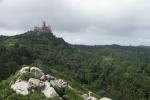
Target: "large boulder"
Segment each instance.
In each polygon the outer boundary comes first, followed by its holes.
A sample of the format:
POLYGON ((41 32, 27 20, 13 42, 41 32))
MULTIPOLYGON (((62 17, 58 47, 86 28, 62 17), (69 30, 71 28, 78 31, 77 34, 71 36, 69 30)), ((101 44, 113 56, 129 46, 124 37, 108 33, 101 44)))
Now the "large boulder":
POLYGON ((43 75, 40 79, 40 80, 45 81, 47 80, 48 81, 56 79, 54 76, 47 74, 48 75, 43 75))
POLYGON ((99 100, 97 98, 90 96, 85 99, 86 100, 99 100))
POLYGON ((22 80, 17 80, 13 85, 12 83, 11 87, 15 92, 16 90, 16 93, 24 95, 27 95, 29 93, 28 88, 28 82, 22 80))
POLYGON ((28 89, 32 89, 45 87, 43 86, 46 84, 43 84, 45 83, 37 79, 31 78, 30 78, 28 82, 28 89))
POLYGON ((24 68, 20 69, 19 73, 23 74, 24 73, 30 72, 30 67, 26 66, 28 67, 22 67, 24 68))
POLYGON ((52 86, 52 88, 53 86, 55 90, 61 95, 63 95, 67 86, 68 86, 67 82, 63 81, 65 80, 59 79, 57 80, 51 80, 50 82, 52 86))
POLYGON ((65 80, 59 79, 57 80, 55 80, 51 81, 52 86, 55 87, 55 86, 59 88, 66 88, 68 86, 67 82, 63 81, 65 80))
POLYGON ((46 76, 47 80, 55 80, 56 78, 54 76, 47 74, 46 76))
POLYGON ((112 99, 105 97, 102 98, 98 100, 112 100, 112 99))
POLYGON ((97 98, 92 96, 88 96, 87 94, 83 94, 82 96, 83 100, 99 100, 97 98))
POLYGON ((36 67, 31 67, 30 69, 30 73, 34 75, 35 77, 40 78, 44 75, 43 71, 40 69, 36 67))
POLYGON ((42 91, 47 98, 55 97, 60 96, 58 94, 53 87, 52 88, 50 82, 46 81, 45 84, 45 86, 43 90, 42 91))
POLYGON ((87 94, 83 94, 82 96, 84 100, 85 100, 89 97, 88 96, 87 94))
POLYGON ((44 75, 39 79, 42 81, 46 81, 47 80, 46 75, 44 75))
POLYGON ((90 91, 89 90, 88 94, 83 94, 82 96, 84 100, 99 100, 95 97, 91 96, 92 92, 90 91))

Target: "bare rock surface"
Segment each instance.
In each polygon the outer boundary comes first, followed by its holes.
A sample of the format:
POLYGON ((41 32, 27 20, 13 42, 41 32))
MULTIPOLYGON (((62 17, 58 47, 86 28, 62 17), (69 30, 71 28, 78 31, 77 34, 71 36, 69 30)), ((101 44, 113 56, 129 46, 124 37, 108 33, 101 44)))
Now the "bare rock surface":
POLYGON ((28 82, 26 81, 21 80, 17 80, 14 84, 11 85, 11 87, 15 92, 16 90, 16 93, 24 95, 28 95, 29 94, 28 87, 28 82))
POLYGON ((60 96, 58 94, 52 86, 51 88, 51 84, 47 81, 45 82, 45 86, 43 90, 42 91, 46 97, 50 98, 51 97, 55 97, 60 96))
POLYGON ((89 96, 91 97, 88 97, 84 100, 99 100, 95 97, 89 96))
POLYGON ((24 67, 18 72, 22 74, 25 73, 30 72, 30 67, 26 66, 28 67, 24 67))
POLYGON ((51 80, 50 82, 52 86, 52 88, 53 86, 55 90, 61 95, 63 95, 65 91, 65 87, 66 89, 68 85, 67 82, 63 81, 65 80, 59 79, 57 80, 51 80))
POLYGON ((28 88, 30 89, 34 89, 40 87, 38 88, 44 87, 45 83, 44 85, 44 82, 43 82, 38 79, 30 78, 28 82, 28 88))
POLYGON ((62 89, 67 87, 67 82, 63 81, 65 80, 59 79, 57 80, 55 80, 51 81, 52 86, 55 87, 62 89))
POLYGON ((41 78, 44 74, 42 70, 36 67, 31 67, 30 69, 30 73, 31 73, 35 76, 39 78, 41 78))
POLYGON ((88 94, 83 94, 82 97, 84 100, 112 100, 112 99, 105 97, 104 97, 100 99, 99 99, 90 95, 93 93, 90 91, 89 90, 88 94))
POLYGON ((112 99, 105 97, 102 98, 98 100, 112 100, 112 99))

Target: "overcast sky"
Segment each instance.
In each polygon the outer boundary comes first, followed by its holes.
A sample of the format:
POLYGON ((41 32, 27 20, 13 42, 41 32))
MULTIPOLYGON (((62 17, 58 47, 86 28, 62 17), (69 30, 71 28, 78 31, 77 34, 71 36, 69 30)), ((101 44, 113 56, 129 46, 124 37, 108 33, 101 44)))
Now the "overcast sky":
POLYGON ((133 45, 150 45, 150 0, 0 0, 0 35, 13 35, 23 33, 29 30, 33 29, 34 25, 39 26, 44 19, 51 26, 54 34, 59 37, 63 37, 65 41, 74 44, 102 45, 107 44, 133 45))

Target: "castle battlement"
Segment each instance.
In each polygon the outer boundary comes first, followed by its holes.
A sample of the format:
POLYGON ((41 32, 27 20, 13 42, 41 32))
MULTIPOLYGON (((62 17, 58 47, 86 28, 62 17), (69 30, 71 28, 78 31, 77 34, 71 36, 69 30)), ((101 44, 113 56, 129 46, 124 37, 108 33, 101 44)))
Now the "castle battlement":
POLYGON ((41 32, 48 32, 52 33, 51 26, 50 25, 46 26, 46 22, 44 20, 42 27, 38 27, 36 26, 34 27, 34 31, 41 32))

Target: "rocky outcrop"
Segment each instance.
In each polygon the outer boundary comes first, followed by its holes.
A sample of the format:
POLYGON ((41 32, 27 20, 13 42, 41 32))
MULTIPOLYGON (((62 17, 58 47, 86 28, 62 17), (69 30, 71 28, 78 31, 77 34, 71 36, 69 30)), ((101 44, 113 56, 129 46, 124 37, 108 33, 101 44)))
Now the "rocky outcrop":
POLYGON ((15 92, 16 90, 16 93, 24 95, 27 95, 29 93, 28 88, 28 82, 26 81, 21 80, 17 80, 14 84, 11 85, 11 87, 15 92))
POLYGON ((28 82, 28 89, 32 89, 41 88, 45 86, 44 82, 37 79, 31 78, 30 78, 28 82))
POLYGON ((99 100, 95 97, 90 96, 89 98, 88 96, 86 100, 99 100))
POLYGON ((45 86, 43 90, 42 91, 46 97, 51 98, 49 97, 53 97, 60 96, 58 94, 52 86, 51 88, 51 84, 47 81, 45 82, 45 86))
POLYGON ((83 94, 82 96, 84 100, 85 100, 89 97, 88 96, 87 94, 83 94))
POLYGON ((65 80, 59 79, 57 80, 51 80, 50 82, 51 84, 57 92, 61 95, 63 95, 64 91, 65 93, 65 89, 68 85, 67 82, 63 81, 65 80))
POLYGON ((83 94, 82 96, 84 100, 99 100, 95 97, 91 96, 92 91, 91 93, 90 90, 88 94, 83 94))
POLYGON ((22 74, 25 73, 30 72, 30 67, 26 66, 28 67, 24 67, 18 72, 22 74))
POLYGON ((44 74, 42 70, 36 67, 31 67, 30 69, 30 73, 39 78, 41 78, 44 74))
POLYGON ((65 81, 61 79, 57 79, 53 76, 48 74, 46 75, 44 74, 42 70, 36 67, 24 67, 20 70, 19 71, 17 75, 17 78, 15 82, 11 83, 11 87, 15 92, 16 90, 16 93, 24 95, 28 95, 31 91, 32 92, 36 91, 36 89, 40 89, 43 94, 48 98, 57 97, 63 97, 65 90, 68 86, 67 82, 65 82, 65 81), (20 79, 21 74, 22 75, 25 75, 25 73, 32 74, 30 75, 35 77, 34 78, 30 77, 27 81, 20 79))
POLYGON ((53 76, 48 74, 47 75, 43 75, 40 79, 40 80, 45 81, 46 80, 51 81, 49 80, 53 80, 57 79, 53 76))
POLYGON ((90 95, 93 93, 89 91, 89 93, 87 94, 83 94, 82 96, 84 100, 112 100, 112 99, 105 97, 104 97, 100 99, 99 99, 90 95))
POLYGON ((102 98, 98 100, 112 100, 112 99, 105 97, 102 98))
MULTIPOLYGON (((15 79, 11 81, 10 85, 13 90, 17 92, 16 93, 24 95, 28 95, 31 92, 35 92, 37 89, 42 91, 40 92, 42 93, 48 98, 58 97, 62 99, 67 100, 68 97, 67 96, 65 93, 66 88, 70 89, 71 90, 76 91, 76 89, 72 88, 67 82, 61 79, 57 79, 57 78, 49 74, 45 74, 42 70, 36 67, 32 67, 26 66, 28 67, 23 67, 23 68, 19 70, 15 77, 15 79), (26 75, 28 76, 23 76, 26 75)), ((99 99, 91 95, 93 93, 89 91, 89 93, 87 94, 82 94, 83 100, 112 100, 112 99, 105 97, 99 99)))

